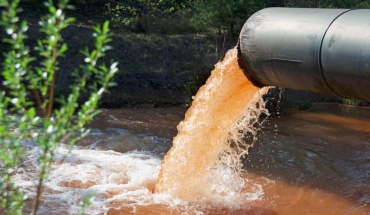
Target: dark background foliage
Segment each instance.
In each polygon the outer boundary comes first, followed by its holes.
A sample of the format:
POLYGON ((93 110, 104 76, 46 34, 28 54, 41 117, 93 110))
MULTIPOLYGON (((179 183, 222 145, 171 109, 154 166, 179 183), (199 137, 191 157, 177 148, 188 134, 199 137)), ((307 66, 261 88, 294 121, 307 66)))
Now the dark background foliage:
MULTIPOLYGON (((105 20, 110 20, 115 35, 111 45, 113 49, 108 55, 118 61, 120 70, 115 79, 117 86, 111 89, 111 94, 105 97, 102 105, 109 107, 147 105, 156 106, 189 104, 192 96, 205 81, 216 63, 222 58, 227 50, 233 48, 236 44, 239 32, 248 17, 260 9, 268 7, 306 7, 329 8, 370 8, 370 3, 366 0, 252 0, 71 0, 70 3, 76 7, 66 13, 70 16, 76 17, 77 21, 62 32, 64 39, 69 45, 66 58, 61 60, 60 71, 55 91, 62 94, 67 92, 72 79, 69 73, 83 62, 83 55, 78 51, 91 43, 92 26, 105 20)), ((43 4, 44 0, 23 0, 20 5, 24 8, 20 18, 29 20, 30 28, 28 32, 29 37, 27 43, 31 48, 36 46, 36 40, 43 36, 38 30, 38 20, 43 17, 45 10, 43 4)), ((0 43, 0 51, 6 51, 6 45, 0 43)), ((0 36, 5 32, 0 31, 0 36)))

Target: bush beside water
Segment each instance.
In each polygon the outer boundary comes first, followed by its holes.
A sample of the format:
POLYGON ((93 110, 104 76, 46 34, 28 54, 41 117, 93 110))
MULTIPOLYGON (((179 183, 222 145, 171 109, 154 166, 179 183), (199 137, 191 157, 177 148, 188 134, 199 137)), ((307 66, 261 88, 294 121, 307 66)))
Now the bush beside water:
MULTIPOLYGON (((68 143, 72 145, 78 140, 89 134, 89 129, 85 128, 99 112, 97 106, 105 91, 113 84, 112 79, 117 70, 117 62, 113 62, 108 66, 100 60, 111 47, 107 44, 111 41, 112 36, 109 30, 109 22, 92 27, 94 39, 91 48, 87 48, 81 51, 83 57, 79 65, 68 74, 74 78, 68 84, 69 92, 65 94, 55 94, 57 76, 63 71, 58 67, 64 63, 58 60, 68 55, 68 44, 63 41, 62 32, 74 19, 65 17, 65 10, 71 7, 66 0, 62 0, 55 6, 51 0, 45 4, 48 12, 39 22, 41 34, 38 34, 37 42, 31 46, 25 43, 27 36, 29 25, 25 20, 20 20, 18 16, 19 8, 19 1, 0 0, 1 14, 0 24, 6 36, 2 37, 2 44, 7 44, 6 50, 3 54, 2 75, 2 87, 0 94, 0 212, 7 214, 22 214, 26 203, 32 201, 34 205, 26 209, 36 215, 42 198, 43 184, 50 170, 55 148, 62 143, 68 143), (23 195, 23 191, 16 186, 12 177, 22 163, 22 158, 27 154, 23 144, 33 142, 31 143, 41 151, 38 158, 39 176, 36 186, 36 196, 31 199, 23 195)), ((83 200, 82 205, 88 204, 83 200)))

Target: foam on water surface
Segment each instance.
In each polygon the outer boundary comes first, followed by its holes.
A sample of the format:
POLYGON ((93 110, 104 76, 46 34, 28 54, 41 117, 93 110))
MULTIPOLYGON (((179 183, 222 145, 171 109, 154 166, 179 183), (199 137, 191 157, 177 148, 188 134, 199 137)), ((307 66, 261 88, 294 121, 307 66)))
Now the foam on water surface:
MULTIPOLYGON (((160 166, 161 158, 148 152, 136 151, 122 153, 111 151, 100 151, 75 147, 69 150, 69 146, 63 145, 56 149, 52 169, 44 185, 43 202, 37 214, 64 214, 62 213, 75 214, 81 210, 81 202, 84 196, 93 196, 88 212, 92 214, 101 214, 113 207, 112 203, 120 202, 119 207, 126 205, 130 206, 152 204, 159 202, 176 205, 182 202, 166 195, 151 194, 156 181, 160 166)), ((31 199, 35 197, 38 169, 37 160, 39 152, 39 148, 32 148, 28 153, 23 163, 28 169, 19 168, 14 178, 18 186, 20 186, 31 199)))

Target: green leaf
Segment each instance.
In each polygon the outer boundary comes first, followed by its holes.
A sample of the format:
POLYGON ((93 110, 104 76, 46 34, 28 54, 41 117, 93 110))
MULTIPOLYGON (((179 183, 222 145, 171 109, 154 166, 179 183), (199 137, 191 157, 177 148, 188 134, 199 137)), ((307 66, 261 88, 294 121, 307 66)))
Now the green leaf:
POLYGON ((64 43, 64 45, 63 43, 58 51, 58 55, 62 55, 64 53, 68 50, 68 47, 66 43, 64 43))

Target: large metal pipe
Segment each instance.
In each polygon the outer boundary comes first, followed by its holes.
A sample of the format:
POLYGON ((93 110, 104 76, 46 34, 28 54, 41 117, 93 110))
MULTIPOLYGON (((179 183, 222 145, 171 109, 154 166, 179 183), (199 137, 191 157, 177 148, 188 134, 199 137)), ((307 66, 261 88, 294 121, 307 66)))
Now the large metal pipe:
POLYGON ((239 52, 239 62, 244 69, 247 76, 256 86, 275 86, 320 93, 348 98, 370 101, 370 10, 326 9, 282 8, 267 8, 257 12, 248 19, 241 31, 238 46, 239 52))

